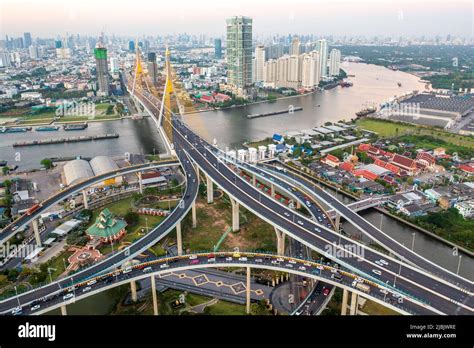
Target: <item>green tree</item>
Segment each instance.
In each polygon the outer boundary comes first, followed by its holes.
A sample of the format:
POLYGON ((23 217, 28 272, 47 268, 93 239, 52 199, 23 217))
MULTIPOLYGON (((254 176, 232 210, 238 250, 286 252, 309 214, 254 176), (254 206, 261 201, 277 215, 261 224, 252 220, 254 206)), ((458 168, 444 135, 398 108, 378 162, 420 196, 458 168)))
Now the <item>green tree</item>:
POLYGON ((138 224, 139 220, 139 214, 135 212, 131 211, 130 211, 126 213, 124 217, 125 220, 129 226, 134 226, 138 224))
POLYGON ((49 158, 45 158, 41 160, 40 164, 44 166, 47 169, 51 169, 53 166, 53 161, 49 158))

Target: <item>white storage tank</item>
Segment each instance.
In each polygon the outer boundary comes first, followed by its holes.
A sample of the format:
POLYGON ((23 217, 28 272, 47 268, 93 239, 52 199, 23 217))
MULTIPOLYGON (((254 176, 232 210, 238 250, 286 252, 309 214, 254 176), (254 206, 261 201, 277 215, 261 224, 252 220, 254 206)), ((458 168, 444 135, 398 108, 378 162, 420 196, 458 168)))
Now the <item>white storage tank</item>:
POLYGON ((252 147, 248 149, 249 155, 249 162, 253 163, 257 162, 258 158, 257 149, 252 147))
POLYGON ((238 160, 242 162, 245 162, 247 157, 247 150, 243 149, 239 149, 237 155, 238 153, 238 160))
POLYGON ((267 148, 266 146, 259 146, 258 149, 258 159, 261 160, 265 159, 266 152, 267 148))
POLYGON ((268 157, 271 158, 275 157, 276 149, 276 145, 274 144, 269 144, 268 147, 268 152, 269 150, 268 157))

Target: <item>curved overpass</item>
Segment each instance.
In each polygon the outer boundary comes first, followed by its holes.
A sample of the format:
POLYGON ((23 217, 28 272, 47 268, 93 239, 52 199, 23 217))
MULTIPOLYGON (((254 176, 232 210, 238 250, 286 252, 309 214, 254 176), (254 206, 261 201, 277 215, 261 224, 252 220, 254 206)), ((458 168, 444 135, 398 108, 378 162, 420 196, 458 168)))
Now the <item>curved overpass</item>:
MULTIPOLYGON (((440 313, 453 314, 472 314, 472 307, 466 304, 471 298, 466 291, 406 264, 360 245, 364 252, 364 256, 346 250, 339 244, 341 240, 350 244, 356 244, 351 240, 346 238, 305 218, 261 193, 238 176, 219 160, 209 148, 200 145, 198 137, 181 122, 175 118, 173 124, 174 130, 174 144, 178 153, 184 152, 188 154, 203 172, 210 177, 225 192, 265 221, 288 234, 293 238, 349 269, 378 283, 394 284, 397 291, 409 294, 415 298, 423 298, 440 313), (380 266, 374 262, 382 258, 391 259, 388 266, 380 266), (346 255, 335 255, 324 250, 329 246, 346 255), (377 271, 380 275, 374 276, 373 270, 377 271)), ((156 117, 159 113, 159 109, 149 98, 137 93, 140 100, 156 117)))
POLYGON ((148 277, 164 274, 172 270, 178 271, 205 268, 230 267, 249 267, 290 273, 304 277, 320 280, 335 286, 352 291, 403 314, 410 314, 417 313, 430 314, 437 313, 429 309, 422 303, 407 297, 397 297, 393 296, 395 292, 367 279, 362 279, 358 281, 369 286, 369 292, 364 292, 351 285, 358 276, 346 270, 337 269, 333 267, 312 261, 257 252, 218 252, 216 253, 203 253, 161 258, 144 262, 133 266, 71 283, 60 292, 36 301, 23 307, 23 314, 30 315, 38 315, 88 297, 117 286, 148 277), (337 272, 341 277, 341 281, 337 281, 331 276, 337 272), (63 299, 66 294, 72 294, 71 298, 63 299), (31 310, 35 305, 39 305, 39 309, 31 310))
MULTIPOLYGON (((11 297, 0 302, 0 313, 4 313, 18 306, 18 301, 23 304, 28 304, 40 298, 47 297, 59 292, 64 288, 70 286, 74 279, 83 279, 95 276, 101 272, 105 272, 118 267, 126 261, 131 259, 140 254, 158 241, 172 231, 177 224, 189 211, 198 194, 198 180, 196 171, 189 158, 185 153, 181 153, 177 156, 186 174, 186 189, 183 197, 179 204, 161 223, 140 239, 131 245, 117 252, 106 259, 83 270, 62 279, 33 290, 25 292, 16 297, 11 297)), ((136 171, 139 166, 135 166, 133 169, 127 168, 131 172, 136 171)), ((145 169, 151 165, 141 165, 140 168, 145 169)), ((105 177, 106 178, 116 174, 108 173, 105 177)), ((73 190, 79 191, 83 188, 75 188, 73 190)), ((105 178, 101 176, 102 180, 105 178)))

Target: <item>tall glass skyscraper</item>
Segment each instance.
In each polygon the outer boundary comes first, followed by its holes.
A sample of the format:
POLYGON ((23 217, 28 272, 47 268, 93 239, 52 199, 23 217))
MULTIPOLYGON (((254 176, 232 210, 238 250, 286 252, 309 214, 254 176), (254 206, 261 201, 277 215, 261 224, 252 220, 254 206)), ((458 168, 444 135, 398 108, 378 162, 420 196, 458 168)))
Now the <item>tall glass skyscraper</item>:
POLYGON ((221 40, 220 38, 216 38, 214 41, 215 58, 217 59, 221 59, 222 57, 222 45, 221 40))
POLYGON ((244 89, 252 84, 252 18, 241 16, 235 16, 226 20, 227 24, 227 69, 228 83, 234 87, 241 90, 244 94, 244 89))
POLYGON ((100 94, 104 96, 109 96, 109 79, 108 74, 107 53, 107 49, 104 47, 102 47, 98 44, 96 48, 94 49, 94 53, 96 61, 96 68, 100 94))

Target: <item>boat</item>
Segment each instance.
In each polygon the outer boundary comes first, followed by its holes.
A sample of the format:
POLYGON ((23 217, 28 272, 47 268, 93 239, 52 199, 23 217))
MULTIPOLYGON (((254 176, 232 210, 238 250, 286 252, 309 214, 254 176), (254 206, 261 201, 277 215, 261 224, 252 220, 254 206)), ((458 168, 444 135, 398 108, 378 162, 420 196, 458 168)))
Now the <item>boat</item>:
POLYGON ((64 130, 66 131, 70 131, 81 130, 86 129, 88 126, 87 122, 83 122, 85 123, 75 124, 68 124, 63 126, 64 130))
POLYGON ((5 160, 0 160, 0 167, 4 167, 7 166, 7 161, 5 160))
POLYGON ((368 107, 367 107, 358 112, 356 112, 356 116, 359 117, 363 117, 376 112, 377 110, 378 109, 374 106, 370 106, 368 107))
POLYGON ((343 80, 340 82, 340 86, 343 87, 349 87, 353 86, 353 85, 352 81, 348 80, 343 80))
POLYGON ((34 130, 39 131, 55 131, 59 130, 60 127, 58 126, 40 126, 42 127, 38 127, 34 130))
POLYGON ((399 82, 397 82, 398 87, 401 87, 403 85, 399 82))
POLYGON ((32 129, 30 128, 32 127, 1 127, 0 129, 0 133, 11 133, 26 132, 32 129))

